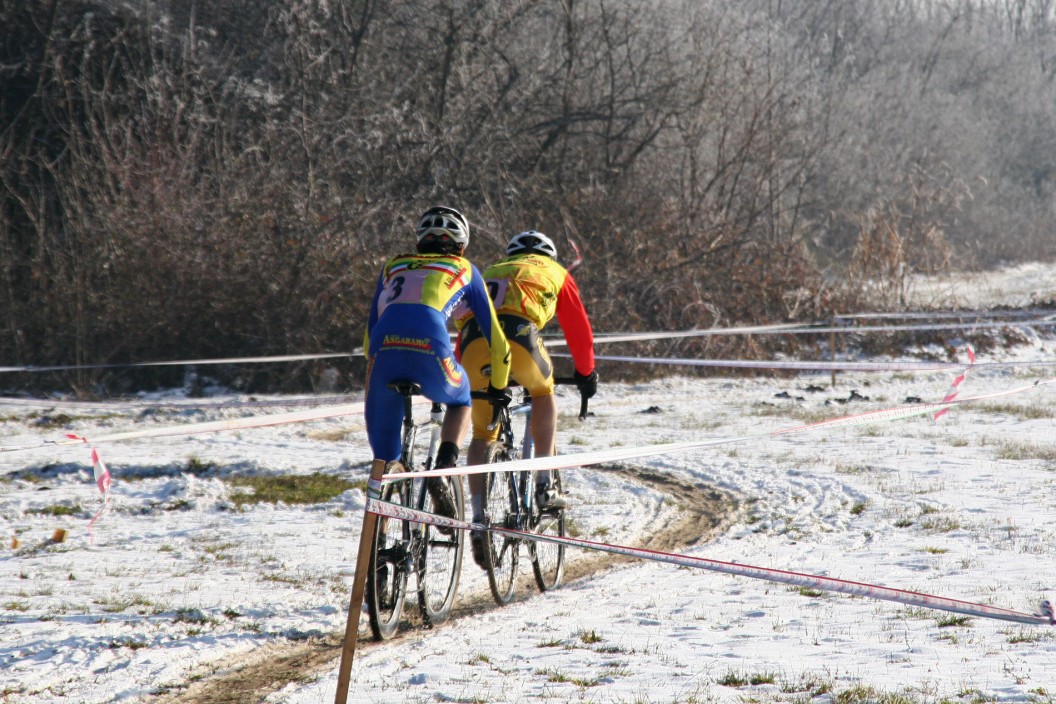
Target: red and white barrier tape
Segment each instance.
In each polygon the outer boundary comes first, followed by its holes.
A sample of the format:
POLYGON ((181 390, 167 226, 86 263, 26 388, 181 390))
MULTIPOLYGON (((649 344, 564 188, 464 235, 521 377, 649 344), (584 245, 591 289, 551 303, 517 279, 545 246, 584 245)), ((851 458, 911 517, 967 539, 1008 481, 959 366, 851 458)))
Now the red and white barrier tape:
MULTIPOLYGON (((947 402, 952 400, 958 395, 960 386, 965 380, 969 372, 973 367, 975 363, 975 357, 974 350, 971 345, 967 345, 967 352, 969 359, 969 363, 962 373, 955 377, 942 402, 947 402)), ((936 420, 948 412, 949 408, 939 410, 934 414, 933 419, 936 420)))
POLYGON ((597 542, 576 538, 526 532, 472 523, 419 511, 410 507, 371 498, 367 500, 366 510, 381 516, 465 530, 483 530, 518 539, 539 541, 604 552, 653 561, 769 581, 922 607, 979 617, 1035 625, 1056 625, 1052 603, 1047 600, 1041 602, 1040 613, 1031 614, 993 606, 867 583, 851 581, 678 554, 597 542))
POLYGON ((94 541, 93 528, 95 523, 103 514, 109 506, 112 477, 110 472, 97 449, 84 437, 72 433, 65 436, 73 442, 87 444, 91 451, 91 460, 93 468, 93 473, 96 484, 103 498, 103 502, 100 508, 88 523, 89 540, 94 541))
POLYGON ((511 471, 534 471, 550 469, 565 469, 680 452, 708 447, 831 427, 844 427, 930 414, 959 405, 1016 395, 1043 386, 1056 383, 1056 378, 1003 391, 941 402, 916 404, 875 410, 762 433, 628 448, 620 448, 566 455, 518 460, 505 463, 486 465, 474 465, 425 471, 419 470, 383 475, 383 481, 396 481, 428 476, 454 476, 511 471))
MULTIPOLYGON (((595 361, 608 361, 680 366, 781 370, 816 371, 872 371, 921 372, 944 371, 961 368, 963 364, 952 362, 928 361, 857 362, 849 361, 790 361, 707 359, 605 355, 595 355, 595 361)), ((993 362, 973 364, 975 370, 995 368, 1024 367, 1043 367, 1056 365, 1056 360, 1027 360, 1012 362, 993 362)), ((551 357, 570 358, 569 353, 551 353, 551 357)))

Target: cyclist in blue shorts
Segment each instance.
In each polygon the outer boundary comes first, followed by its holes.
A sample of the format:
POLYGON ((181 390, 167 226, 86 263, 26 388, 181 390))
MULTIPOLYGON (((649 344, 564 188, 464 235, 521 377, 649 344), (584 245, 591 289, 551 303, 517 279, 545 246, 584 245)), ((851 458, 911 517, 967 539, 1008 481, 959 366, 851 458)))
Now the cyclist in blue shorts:
MULTIPOLYGON (((426 397, 447 406, 435 468, 455 467, 461 443, 469 428, 471 417, 471 396, 467 375, 455 357, 446 323, 460 303, 467 305, 479 322, 490 349, 491 371, 489 393, 499 399, 507 399, 502 390, 508 385, 511 352, 479 270, 462 256, 469 241, 469 227, 464 215, 452 208, 434 205, 421 216, 417 229, 417 253, 396 255, 385 264, 379 277, 364 338, 364 349, 368 356, 365 420, 375 466, 400 458, 404 405, 399 394, 387 386, 396 380, 418 383, 426 397)), ((442 482, 430 481, 429 490, 441 514, 454 516, 453 501, 442 482)))

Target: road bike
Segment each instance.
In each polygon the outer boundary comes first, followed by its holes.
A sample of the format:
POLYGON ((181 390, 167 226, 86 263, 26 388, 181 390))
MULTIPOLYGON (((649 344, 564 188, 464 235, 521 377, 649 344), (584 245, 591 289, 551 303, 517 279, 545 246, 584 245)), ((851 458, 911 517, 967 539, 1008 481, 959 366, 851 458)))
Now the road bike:
MULTIPOLYGON (((464 549, 465 533, 460 530, 441 530, 432 525, 380 515, 375 528, 366 581, 366 603, 371 631, 376 640, 389 639, 397 632, 412 576, 417 593, 419 610, 424 626, 431 627, 448 618, 457 591, 464 549)), ((433 468, 440 441, 440 428, 444 414, 443 405, 433 402, 428 420, 416 424, 412 412, 413 396, 422 393, 419 385, 398 381, 389 386, 403 396, 404 412, 401 461, 390 462, 385 470, 386 474, 415 469, 415 453, 419 430, 430 430, 427 453, 421 468, 428 470, 433 468)), ((439 513, 427 488, 427 481, 443 481, 453 499, 458 520, 464 520, 464 503, 461 476, 394 481, 386 484, 382 489, 380 500, 430 513, 439 513)))
MULTIPOLYGON (((566 536, 566 508, 541 510, 536 503, 534 471, 515 472, 494 472, 486 474, 483 502, 487 525, 524 533, 562 537, 566 536)), ((516 593, 519 557, 522 544, 531 563, 537 587, 544 592, 558 587, 563 579, 565 548, 563 544, 520 537, 514 534, 485 531, 485 569, 493 598, 499 605, 509 603, 516 593)), ((499 439, 489 444, 484 461, 490 464, 534 457, 534 449, 531 434, 531 401, 526 397, 512 407, 496 404, 492 427, 499 427, 499 439), (515 439, 513 417, 524 416, 523 433, 519 445, 515 439)), ((550 472, 552 486, 563 495, 560 472, 553 468, 550 472)), ((581 400, 580 419, 587 415, 587 398, 581 400)), ((555 384, 576 384, 575 379, 555 379, 555 384)), ((474 392, 474 398, 489 398, 484 392, 474 392)))

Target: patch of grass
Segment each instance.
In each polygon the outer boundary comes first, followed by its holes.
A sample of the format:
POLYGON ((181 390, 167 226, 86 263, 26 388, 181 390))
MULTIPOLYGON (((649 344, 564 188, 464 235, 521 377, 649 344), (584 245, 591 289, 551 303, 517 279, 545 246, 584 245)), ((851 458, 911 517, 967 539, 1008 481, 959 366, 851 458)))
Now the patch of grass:
POLYGON ((936 620, 937 627, 941 628, 954 627, 971 627, 972 617, 968 616, 951 614, 951 615, 941 617, 936 620))
POLYGON ((581 641, 586 644, 593 644, 601 642, 605 639, 598 635, 596 631, 591 630, 589 631, 583 631, 578 635, 581 641))
POLYGON ((799 680, 794 682, 787 681, 780 684, 780 691, 787 694, 798 693, 802 692, 807 693, 813 698, 831 692, 833 688, 833 682, 812 674, 805 674, 800 676, 799 680))
POLYGON ((900 528, 911 527, 915 522, 911 519, 903 517, 895 521, 893 525, 896 527, 900 528))
POLYGON ((56 517, 80 515, 84 511, 80 505, 74 505, 70 506, 59 504, 48 506, 36 509, 30 509, 25 512, 29 514, 44 515, 56 517))
POLYGON ((1022 405, 1007 403, 983 403, 978 406, 979 410, 984 412, 1008 415, 1027 420, 1047 419, 1056 417, 1056 410, 1036 404, 1022 405))
POLYGON ((212 625, 218 623, 215 618, 208 616, 198 609, 178 609, 173 618, 173 623, 188 623, 197 626, 212 625))
POLYGON ((144 640, 136 639, 129 637, 123 637, 112 640, 108 643, 108 647, 112 649, 123 648, 128 648, 134 650, 145 648, 149 646, 148 642, 144 640))
POLYGON ((572 517, 568 516, 566 511, 565 523, 566 533, 567 537, 580 538, 584 537, 584 531, 582 526, 572 517))
POLYGON ((918 549, 920 552, 924 552, 932 554, 944 554, 950 551, 945 548, 941 548, 929 546, 926 546, 918 549))
POLYGON ((824 591, 805 587, 798 587, 793 590, 802 596, 810 598, 818 598, 823 597, 827 594, 824 591))
POLYGON ((236 492, 231 497, 233 502, 240 507, 247 504, 260 503, 282 503, 297 505, 324 503, 357 486, 366 488, 365 482, 351 482, 336 476, 318 473, 308 475, 292 476, 271 476, 237 477, 227 480, 234 486, 244 490, 236 492))
POLYGON ((1033 629, 1020 628, 1016 631, 1009 634, 1007 642, 1011 644, 1022 643, 1039 643, 1042 639, 1041 635, 1033 629))
POLYGON ((851 514, 856 516, 860 515, 864 512, 867 507, 867 502, 863 501, 856 502, 851 508, 850 511, 851 514))
POLYGON ((1030 442, 1000 442, 995 449, 995 457, 1000 460, 1040 460, 1052 463, 1056 462, 1056 446, 1030 442))
POLYGON ((927 531, 935 533, 945 533, 959 530, 962 526, 956 519, 951 517, 942 516, 922 520, 921 527, 927 531))
POLYGON ((536 647, 543 648, 559 648, 564 646, 563 642, 559 640, 550 640, 548 641, 544 641, 536 645, 536 647))
POLYGON ((203 475, 217 468, 215 464, 210 462, 204 461, 195 456, 191 456, 187 461, 184 470, 186 473, 194 475, 203 475))
POLYGON ((766 684, 774 684, 776 681, 776 675, 769 672, 756 673, 752 674, 735 671, 729 671, 715 683, 730 687, 737 687, 752 686, 766 684))
POLYGON ((886 692, 864 685, 857 685, 851 688, 836 693, 832 699, 833 704, 919 704, 921 702, 903 694, 886 692))
POLYGON ((158 610, 152 601, 141 595, 133 595, 120 597, 115 595, 108 598, 97 601, 103 612, 110 613, 120 613, 135 608, 138 614, 158 613, 158 610))

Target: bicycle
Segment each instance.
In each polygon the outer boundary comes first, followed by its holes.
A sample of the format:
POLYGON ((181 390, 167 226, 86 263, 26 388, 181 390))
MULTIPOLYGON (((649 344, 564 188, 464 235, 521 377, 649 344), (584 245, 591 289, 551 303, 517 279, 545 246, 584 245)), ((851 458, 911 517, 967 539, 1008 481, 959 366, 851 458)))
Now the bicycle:
MULTIPOLYGON (((500 605, 509 603, 515 595, 521 542, 525 543, 537 587, 543 592, 557 588, 563 579, 565 546, 560 543, 529 539, 486 531, 485 569, 493 598, 500 605)), ((564 537, 566 529, 565 508, 540 510, 535 501, 533 471, 487 473, 485 477, 484 509, 488 524, 515 531, 564 537)), ((499 440, 489 444, 484 458, 487 464, 530 458, 535 454, 530 431, 531 401, 523 397, 520 403, 512 407, 496 404, 492 427, 499 427, 499 440), (516 445, 512 417, 521 415, 526 418, 520 447, 516 445)), ((562 484, 559 470, 551 469, 551 484, 561 493, 562 484)), ((587 416, 587 398, 581 398, 580 420, 587 416)), ((575 378, 555 378, 555 384, 576 384, 575 378)), ((488 398, 484 392, 474 392, 474 398, 488 398)))
MULTIPOLYGON (((410 576, 414 575, 420 614, 425 627, 432 627, 448 617, 457 591, 465 542, 464 530, 441 531, 432 525, 378 515, 367 572, 366 599, 370 627, 375 640, 387 640, 395 634, 405 604, 410 576)), ((389 463, 385 473, 394 473, 414 468, 415 446, 419 430, 430 429, 430 437, 424 470, 432 470, 440 440, 440 428, 444 414, 443 405, 433 402, 428 420, 416 424, 412 412, 412 398, 422 392, 417 384, 398 382, 388 385, 402 395, 405 408, 402 442, 402 460, 389 463)), ((464 520, 464 500, 460 476, 391 482, 382 488, 381 500, 437 514, 426 481, 444 481, 454 500, 458 520, 464 520)))

